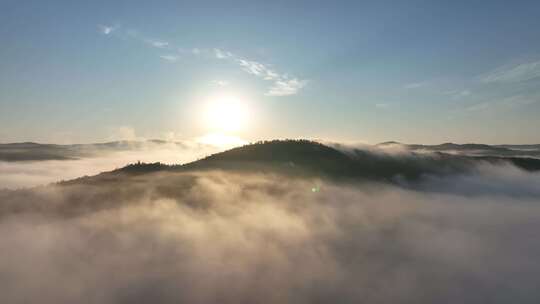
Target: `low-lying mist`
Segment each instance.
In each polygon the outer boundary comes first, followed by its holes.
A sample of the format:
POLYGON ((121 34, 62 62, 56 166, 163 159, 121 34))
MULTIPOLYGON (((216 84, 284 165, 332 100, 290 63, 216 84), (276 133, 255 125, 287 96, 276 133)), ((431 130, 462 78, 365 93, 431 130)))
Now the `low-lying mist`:
POLYGON ((468 175, 424 179, 417 184, 404 186, 370 183, 343 183, 315 178, 292 178, 281 175, 208 171, 204 173, 164 172, 130 176, 107 183, 77 183, 14 191, 0 191, 0 292, 2 303, 361 303, 537 303, 539 298, 540 212, 539 174, 523 172, 515 167, 485 166, 468 175))
POLYGON ((42 185, 59 181, 74 179, 86 175, 94 175, 101 172, 113 170, 138 161, 145 162, 161 162, 167 164, 187 163, 217 152, 222 150, 214 146, 198 144, 187 145, 167 144, 148 144, 140 141, 139 146, 118 151, 102 149, 97 151, 85 151, 87 155, 81 156, 75 159, 55 160, 42 160, 11 162, 0 161, 0 188, 14 189, 42 185))

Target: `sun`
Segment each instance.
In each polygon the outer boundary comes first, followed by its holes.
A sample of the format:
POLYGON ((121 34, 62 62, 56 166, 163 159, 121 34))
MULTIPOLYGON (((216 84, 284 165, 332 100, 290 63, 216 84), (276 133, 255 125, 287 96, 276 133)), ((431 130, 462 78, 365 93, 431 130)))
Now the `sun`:
POLYGON ((214 132, 231 133, 241 131, 246 125, 248 118, 248 112, 245 105, 240 98, 230 95, 223 95, 212 98, 206 110, 206 122, 210 130, 214 132))

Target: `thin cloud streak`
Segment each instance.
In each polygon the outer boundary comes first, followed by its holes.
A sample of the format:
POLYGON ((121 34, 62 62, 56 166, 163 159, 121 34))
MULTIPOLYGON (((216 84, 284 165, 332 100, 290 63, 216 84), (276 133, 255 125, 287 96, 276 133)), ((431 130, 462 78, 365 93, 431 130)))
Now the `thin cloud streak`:
POLYGON ((160 55, 160 58, 167 61, 172 62, 176 62, 178 60, 178 56, 170 55, 160 55))
POLYGON ((540 102, 540 95, 516 95, 514 96, 510 96, 494 102, 484 102, 475 104, 470 106, 464 109, 470 112, 478 112, 491 110, 492 111, 500 111, 505 110, 505 111, 534 104, 540 102))
POLYGON ((294 95, 298 93, 298 91, 305 87, 307 84, 307 80, 300 80, 296 78, 291 79, 283 79, 277 80, 274 84, 265 95, 270 96, 285 96, 294 95))
POLYGON ((239 65, 243 71, 249 74, 268 81, 273 81, 273 84, 264 95, 268 96, 287 96, 296 94, 307 85, 308 81, 287 75, 288 74, 281 74, 270 68, 270 66, 253 60, 249 60, 235 55, 228 51, 216 48, 214 50, 214 54, 217 59, 228 59, 239 65))
MULTIPOLYGON (((195 56, 204 55, 210 55, 215 58, 221 60, 227 60, 239 66, 244 72, 266 81, 274 82, 264 95, 269 96, 287 96, 296 94, 308 84, 307 80, 297 78, 284 73, 280 73, 271 68, 271 66, 263 63, 238 56, 229 51, 218 48, 210 49, 205 49, 196 47, 184 49, 176 47, 167 41, 149 38, 142 35, 137 31, 133 30, 126 30, 125 33, 119 33, 123 36, 140 41, 152 47, 159 49, 176 50, 173 54, 158 55, 160 59, 175 63, 182 55, 191 55, 195 56)), ((113 27, 100 25, 99 27, 102 33, 109 36, 117 28, 113 27)), ((226 86, 224 82, 217 85, 226 86)))
POLYGON ((540 61, 536 61, 510 66, 503 66, 496 69, 480 77, 481 83, 514 83, 526 81, 534 79, 540 77, 540 61))
POLYGON ((219 49, 215 48, 217 49, 214 49, 214 53, 216 58, 219 59, 225 59, 233 57, 233 55, 229 52, 223 51, 219 49))
POLYGON ((165 41, 153 40, 147 40, 146 42, 150 44, 152 46, 158 48, 165 48, 169 46, 169 43, 165 41))

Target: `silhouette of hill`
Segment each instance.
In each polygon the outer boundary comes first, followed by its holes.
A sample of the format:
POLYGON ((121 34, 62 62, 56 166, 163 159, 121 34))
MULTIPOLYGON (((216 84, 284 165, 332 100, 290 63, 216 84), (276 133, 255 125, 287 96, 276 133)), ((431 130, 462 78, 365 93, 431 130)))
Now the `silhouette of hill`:
MULTIPOLYGON (((90 177, 86 176, 62 183, 98 183, 102 181, 117 181, 127 175, 133 176, 158 172, 190 172, 215 170, 262 173, 276 173, 294 176, 312 176, 335 179, 345 179, 389 182, 414 181, 426 175, 439 175, 464 174, 476 169, 478 165, 483 163, 498 164, 511 164, 524 170, 533 171, 540 170, 540 159, 515 155, 511 148, 477 144, 469 144, 461 145, 450 143, 438 145, 406 145, 395 142, 388 142, 362 148, 347 148, 343 146, 330 146, 307 140, 274 140, 254 143, 212 155, 194 162, 178 165, 167 165, 159 163, 135 163, 116 170, 90 177), (395 153, 387 152, 397 145, 405 148, 405 152, 395 153)), ((77 158, 102 151, 122 151, 126 149, 136 149, 151 145, 171 144, 171 142, 155 140, 142 142, 125 141, 86 145, 55 145, 31 143, 0 144, 0 160, 60 160, 77 158)), ((529 145, 520 152, 530 153, 535 145, 529 145)))
MULTIPOLYGON (((77 159, 96 156, 112 152, 138 150, 140 150, 151 147, 158 147, 166 145, 173 145, 179 148, 186 148, 185 143, 153 139, 154 140, 136 141, 114 141, 102 143, 62 145, 54 144, 43 144, 31 142, 0 144, 0 161, 7 161, 11 162, 20 161, 67 160, 77 159)), ((450 154, 459 154, 471 156, 487 156, 520 157, 540 158, 540 144, 522 145, 498 145, 445 143, 437 145, 405 144, 394 141, 389 141, 375 145, 374 147, 383 149, 398 146, 414 152, 440 152, 450 154)), ((274 158, 286 155, 273 149, 272 156, 274 158)), ((297 149, 289 145, 286 150, 291 149, 291 153, 297 149)), ((226 155, 231 155, 239 152, 231 152, 226 155)), ((303 153, 305 156, 311 153, 303 153)), ((268 144, 273 142, 264 142, 268 144)), ((249 156, 245 154, 242 156, 249 156)))
POLYGON ((19 198, 30 203, 22 206, 14 201, 6 205, 5 209, 22 211, 27 210, 51 210, 66 215, 83 213, 88 211, 110 208, 119 200, 135 201, 144 193, 153 197, 177 198, 186 194, 197 181, 200 176, 220 176, 225 179, 231 177, 248 180, 261 174, 269 174, 275 179, 286 183, 298 177, 301 181, 303 177, 340 182, 372 182, 394 184, 406 187, 420 185, 425 176, 447 176, 473 173, 480 164, 510 164, 527 171, 540 171, 540 160, 527 158, 471 156, 452 155, 438 152, 429 154, 423 153, 391 154, 358 149, 344 151, 315 142, 304 140, 274 140, 247 145, 212 155, 191 163, 180 165, 168 165, 160 163, 133 163, 122 168, 92 176, 85 176, 75 179, 56 183, 56 191, 60 188, 70 206, 64 205, 52 206, 38 202, 54 200, 54 196, 40 196, 42 192, 30 189, 12 190, 0 190, 0 201, 15 194, 19 198))
POLYGON ((209 156, 203 159, 183 165, 166 165, 159 163, 141 163, 131 164, 120 169, 102 174, 98 177, 109 179, 126 175, 136 175, 159 172, 186 172, 216 170, 245 172, 276 173, 299 176, 316 176, 337 179, 354 179, 391 182, 402 180, 408 180, 413 181, 425 175, 439 175, 460 174, 469 172, 481 163, 500 164, 508 163, 527 171, 535 171, 540 170, 540 160, 528 158, 454 155, 438 152, 429 154, 412 152, 404 155, 395 155, 357 149, 345 152, 316 142, 304 140, 276 140, 256 143, 236 148, 209 156))

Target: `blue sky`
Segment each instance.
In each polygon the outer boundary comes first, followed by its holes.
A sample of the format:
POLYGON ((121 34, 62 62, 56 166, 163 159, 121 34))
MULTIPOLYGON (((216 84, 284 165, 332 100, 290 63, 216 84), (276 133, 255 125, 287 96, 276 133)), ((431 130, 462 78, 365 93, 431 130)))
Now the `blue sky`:
POLYGON ((320 138, 341 141, 377 142, 391 140, 411 143, 470 142, 499 143, 540 143, 540 1, 148 1, 3 1, 0 5, 0 142, 27 141, 52 142, 90 142, 124 138, 164 138, 189 139, 203 136, 211 131, 202 117, 209 100, 227 96, 237 97, 248 111, 247 123, 232 134, 247 140, 292 137, 320 138))

